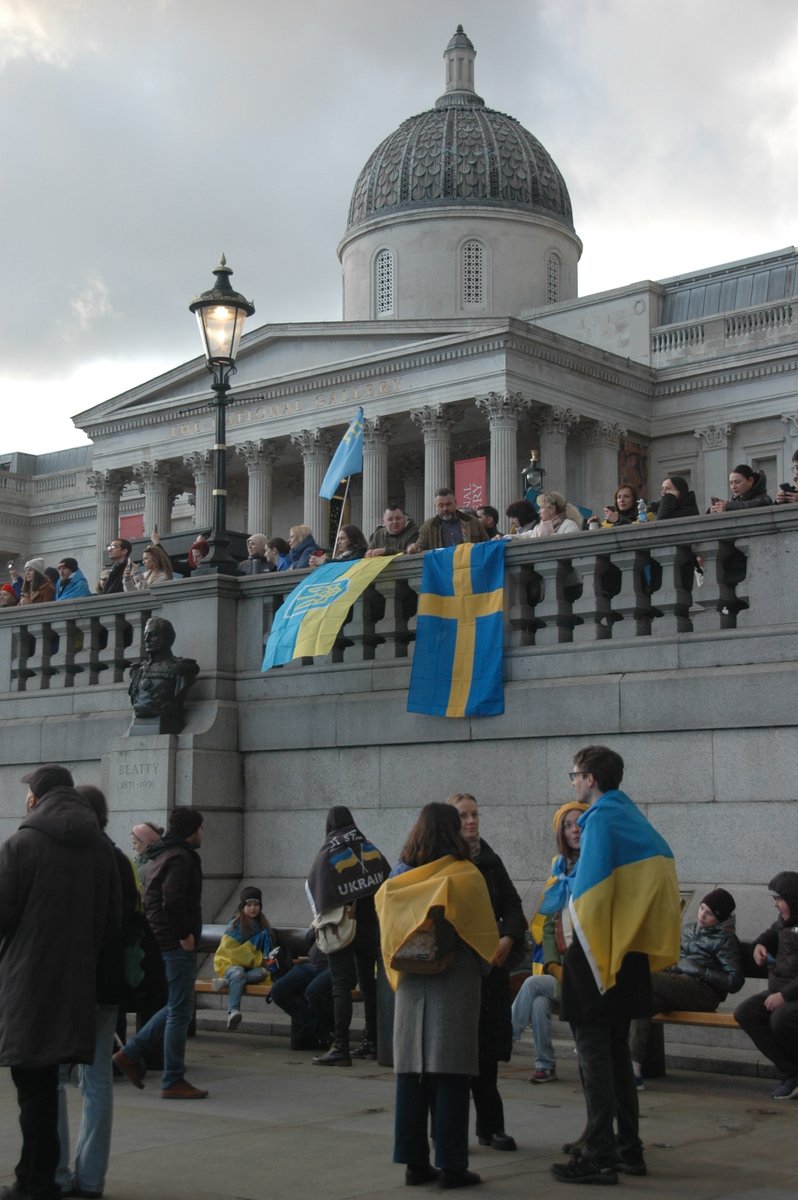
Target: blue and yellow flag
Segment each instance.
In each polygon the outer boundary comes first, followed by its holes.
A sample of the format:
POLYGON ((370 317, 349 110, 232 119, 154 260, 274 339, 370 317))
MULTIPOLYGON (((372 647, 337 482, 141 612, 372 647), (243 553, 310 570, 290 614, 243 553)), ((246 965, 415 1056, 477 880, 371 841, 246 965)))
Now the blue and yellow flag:
POLYGON ((600 796, 578 820, 582 829, 580 855, 572 879, 570 909, 576 935, 583 947, 600 994, 613 987, 624 956, 630 952, 647 953, 651 970, 661 970, 678 961, 680 948, 680 898, 673 855, 669 846, 625 793, 614 789, 600 796))
POLYGON ((502 659, 503 627, 504 541, 491 541, 430 551, 425 554, 422 577, 422 593, 419 599, 416 639, 407 707, 408 711, 450 717, 500 714, 504 712, 502 659))
POLYGON ((290 593, 276 615, 266 646, 262 670, 287 663, 295 657, 327 655, 331 649, 352 605, 377 575, 394 561, 389 555, 355 561, 333 562, 318 567, 290 593))
POLYGON ((333 498, 342 479, 354 474, 361 473, 363 469, 364 410, 361 406, 345 433, 333 457, 320 489, 319 496, 329 500, 333 498))

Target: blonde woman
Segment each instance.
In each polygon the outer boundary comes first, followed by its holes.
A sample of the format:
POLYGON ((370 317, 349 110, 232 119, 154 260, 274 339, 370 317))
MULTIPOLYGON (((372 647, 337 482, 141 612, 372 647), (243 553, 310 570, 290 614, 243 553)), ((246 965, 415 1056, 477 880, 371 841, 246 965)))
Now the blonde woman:
POLYGON ((565 499, 560 493, 552 491, 542 493, 538 496, 537 501, 541 521, 529 532, 528 536, 536 538, 562 534, 577 533, 581 531, 581 524, 573 518, 578 516, 578 510, 567 504, 565 499))
POLYGON ((123 574, 123 589, 128 592, 146 590, 155 584, 173 580, 173 573, 171 561, 163 548, 156 544, 149 544, 142 554, 142 566, 140 567, 130 558, 123 574))
POLYGON ((289 556, 291 560, 290 569, 303 569, 309 567, 311 557, 321 552, 321 548, 316 543, 310 527, 306 525, 296 525, 289 528, 289 556))

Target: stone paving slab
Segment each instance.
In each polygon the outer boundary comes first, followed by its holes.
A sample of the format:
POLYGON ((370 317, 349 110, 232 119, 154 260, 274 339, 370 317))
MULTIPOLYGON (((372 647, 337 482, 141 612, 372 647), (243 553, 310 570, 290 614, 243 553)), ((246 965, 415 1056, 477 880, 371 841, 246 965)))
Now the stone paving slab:
MULTIPOLYGON (((169 1102, 159 1100, 159 1078, 150 1076, 143 1092, 121 1079, 114 1084, 115 1115, 111 1165, 105 1193, 107 1200, 367 1200, 407 1198, 402 1167, 391 1164, 394 1084, 391 1071, 370 1062, 347 1068, 314 1068, 310 1053, 292 1052, 285 1037, 205 1031, 188 1044, 189 1079, 211 1091, 207 1101, 169 1102)), ((623 1178, 618 1186, 628 1195, 660 1200, 796 1200, 798 1171, 798 1101, 771 1102, 772 1082, 751 1077, 673 1071, 664 1079, 651 1082, 640 1095, 641 1127, 650 1173, 646 1178, 623 1178)), ((501 1153, 478 1147, 472 1131, 471 1167, 484 1176, 480 1193, 506 1200, 574 1193, 573 1186, 554 1183, 548 1165, 563 1160, 561 1144, 581 1132, 585 1111, 574 1058, 565 1055, 559 1064, 560 1081, 535 1087, 528 1082, 532 1059, 522 1056, 499 1072, 509 1131, 519 1143, 518 1153, 501 1153)), ((19 1145, 16 1099, 9 1071, 0 1072, 0 1182, 10 1182, 19 1145)), ((79 1118, 80 1100, 76 1089, 68 1089, 73 1139, 79 1118)), ((418 1197, 438 1191, 432 1186, 418 1189, 418 1197)))

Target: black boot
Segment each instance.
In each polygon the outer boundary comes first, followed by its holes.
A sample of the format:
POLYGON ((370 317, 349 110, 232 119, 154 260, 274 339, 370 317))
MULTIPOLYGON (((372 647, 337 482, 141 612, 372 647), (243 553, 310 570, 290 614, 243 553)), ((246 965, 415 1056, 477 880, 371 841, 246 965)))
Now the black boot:
POLYGON ((331 1048, 325 1054, 314 1057, 312 1061, 314 1065, 335 1066, 343 1066, 348 1067, 352 1065, 352 1059, 349 1050, 348 1043, 334 1042, 331 1048))
POLYGON ((351 1052, 352 1059, 376 1061, 377 1055, 377 1047, 375 1043, 365 1038, 360 1046, 351 1052))

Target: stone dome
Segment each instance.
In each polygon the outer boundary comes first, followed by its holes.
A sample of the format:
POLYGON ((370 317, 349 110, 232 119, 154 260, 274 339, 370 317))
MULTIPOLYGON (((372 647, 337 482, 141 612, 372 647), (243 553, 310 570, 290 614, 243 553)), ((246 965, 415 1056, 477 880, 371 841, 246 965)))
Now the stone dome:
POLYGON ((573 232, 572 208, 565 181, 547 149, 514 118, 486 107, 473 88, 473 62, 476 52, 460 25, 444 53, 447 73, 446 90, 432 109, 409 118, 374 150, 357 179, 349 208, 347 232, 371 220, 430 208, 479 206, 534 213, 553 219, 573 232))

